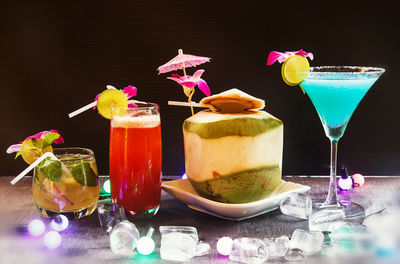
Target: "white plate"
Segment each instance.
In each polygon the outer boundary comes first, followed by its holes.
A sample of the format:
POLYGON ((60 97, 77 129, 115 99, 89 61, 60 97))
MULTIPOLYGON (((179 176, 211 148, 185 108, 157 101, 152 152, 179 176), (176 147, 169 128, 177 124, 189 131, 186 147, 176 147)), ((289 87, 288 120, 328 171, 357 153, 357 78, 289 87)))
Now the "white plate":
POLYGON ((180 180, 167 181, 162 183, 162 188, 169 193, 181 201, 187 204, 187 206, 195 210, 221 218, 231 220, 239 221, 260 215, 278 208, 282 200, 286 198, 290 194, 294 192, 306 192, 311 188, 308 186, 281 180, 280 183, 270 196, 264 199, 253 202, 238 204, 232 204, 217 202, 200 196, 194 189, 188 179, 182 179, 180 180))

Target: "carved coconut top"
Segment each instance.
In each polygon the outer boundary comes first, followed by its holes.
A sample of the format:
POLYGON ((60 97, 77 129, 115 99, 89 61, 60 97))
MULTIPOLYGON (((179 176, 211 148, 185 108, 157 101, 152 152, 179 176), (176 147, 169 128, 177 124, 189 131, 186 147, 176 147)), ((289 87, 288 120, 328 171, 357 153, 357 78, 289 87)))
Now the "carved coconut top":
POLYGON ((234 88, 223 92, 218 94, 203 98, 200 102, 202 104, 209 104, 213 106, 223 113, 239 113, 244 112, 250 110, 256 110, 263 109, 265 105, 264 100, 254 97, 238 89, 234 88))

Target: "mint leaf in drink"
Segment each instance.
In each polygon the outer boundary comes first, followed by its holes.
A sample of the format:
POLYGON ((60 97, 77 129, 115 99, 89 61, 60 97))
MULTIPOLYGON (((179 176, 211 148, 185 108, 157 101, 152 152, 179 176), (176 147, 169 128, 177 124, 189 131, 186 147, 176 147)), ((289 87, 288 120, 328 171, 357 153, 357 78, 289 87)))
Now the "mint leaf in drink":
POLYGON ((44 135, 43 140, 42 144, 41 149, 44 149, 49 146, 56 140, 60 137, 60 134, 52 132, 50 132, 44 135))
POLYGON ((21 150, 16 154, 15 159, 19 157, 21 155, 26 151, 33 150, 37 150, 39 151, 40 149, 36 147, 32 147, 30 148, 26 148, 22 150, 21 150))
POLYGON ((32 140, 32 145, 38 149, 40 148, 38 140, 34 138, 30 139, 32 140))
POLYGON ((54 160, 49 157, 48 157, 39 164, 38 167, 41 173, 48 179, 54 182, 60 182, 62 174, 62 165, 60 161, 58 160, 54 160))
POLYGON ((75 181, 84 186, 97 186, 98 182, 98 178, 96 174, 91 167, 89 162, 81 160, 78 164, 73 167, 71 171, 72 175, 75 180, 75 181))

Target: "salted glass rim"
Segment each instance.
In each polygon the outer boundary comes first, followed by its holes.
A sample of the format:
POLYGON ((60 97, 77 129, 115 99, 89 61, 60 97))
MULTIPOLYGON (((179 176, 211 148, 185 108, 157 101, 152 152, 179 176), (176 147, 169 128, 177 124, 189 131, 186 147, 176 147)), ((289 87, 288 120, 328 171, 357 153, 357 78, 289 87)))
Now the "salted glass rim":
POLYGON ((57 155, 66 154, 81 154, 86 155, 82 157, 70 158, 63 158, 62 161, 71 161, 84 160, 94 158, 94 153, 91 149, 80 147, 64 147, 60 148, 53 148, 53 154, 57 156, 57 155))
POLYGON ((304 74, 304 79, 323 79, 323 76, 334 78, 336 76, 341 77, 345 76, 351 78, 373 77, 378 77, 385 72, 385 69, 380 67, 362 66, 313 66, 315 67, 310 67, 310 71, 300 71, 300 74, 304 74), (353 71, 336 71, 339 69, 350 70, 355 70, 353 71), (329 69, 338 69, 335 71, 329 71, 329 69), (364 69, 364 71, 354 71, 364 69))

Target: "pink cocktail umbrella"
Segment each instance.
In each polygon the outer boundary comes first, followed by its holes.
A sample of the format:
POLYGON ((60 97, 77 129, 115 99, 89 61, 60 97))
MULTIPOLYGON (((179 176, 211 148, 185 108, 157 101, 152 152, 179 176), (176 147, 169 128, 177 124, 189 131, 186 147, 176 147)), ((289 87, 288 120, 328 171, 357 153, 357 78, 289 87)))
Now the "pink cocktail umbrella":
POLYGON ((186 73, 185 68, 193 67, 197 67, 196 66, 210 61, 211 58, 186 54, 183 53, 182 49, 178 49, 178 55, 166 63, 158 67, 159 74, 178 70, 182 69, 184 74, 186 77, 186 73))
MULTIPOLYGON (((179 70, 183 70, 184 76, 181 81, 189 81, 193 76, 187 76, 185 68, 193 67, 210 61, 211 58, 207 57, 197 56, 189 54, 184 54, 181 48, 178 51, 178 55, 166 63, 158 67, 159 74, 179 70)), ((188 97, 189 104, 190 102, 195 90, 194 87, 197 83, 193 85, 189 86, 182 83, 182 85, 184 92, 188 97)), ((191 107, 192 116, 194 114, 192 105, 191 107)), ((205 83, 204 80, 201 81, 205 83)), ((207 88, 208 90, 208 86, 206 84, 207 88)), ((197 71, 195 74, 196 75, 197 71)))

